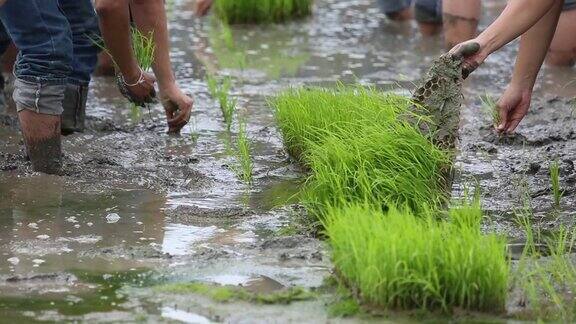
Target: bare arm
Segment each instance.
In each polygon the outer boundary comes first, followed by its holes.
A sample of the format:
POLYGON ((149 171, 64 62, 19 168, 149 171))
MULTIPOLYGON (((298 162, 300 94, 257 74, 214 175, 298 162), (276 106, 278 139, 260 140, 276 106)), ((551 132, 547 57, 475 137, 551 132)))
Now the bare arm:
POLYGON ((128 83, 133 83, 139 80, 140 70, 132 49, 130 35, 130 16, 128 0, 96 0, 96 7, 100 20, 100 29, 107 48, 124 77, 128 83))
POLYGON ((169 37, 165 7, 164 0, 131 0, 131 7, 134 20, 139 30, 145 34, 153 36, 155 47, 155 56, 153 65, 153 69, 157 79, 161 95, 162 103, 165 108, 170 133, 178 133, 190 118, 193 101, 189 96, 185 95, 176 83, 175 77, 171 66, 169 37))
POLYGON ((542 17, 548 13, 555 3, 564 2, 561 0, 509 0, 508 4, 500 16, 483 32, 476 39, 480 44, 482 49, 488 52, 488 54, 492 53, 524 33, 538 22, 542 17))
POLYGON ((153 65, 153 69, 161 91, 174 85, 175 79, 171 66, 169 53, 170 49, 165 8, 163 0, 132 0, 132 10, 134 21, 140 31, 146 35, 152 35, 154 40, 155 48, 155 59, 153 65))
POLYGON ((556 1, 548 12, 527 32, 522 36, 520 46, 519 53, 517 58, 511 83, 527 86, 531 88, 533 87, 539 71, 546 56, 549 47, 554 35, 562 8, 563 1, 556 1))
MULTIPOLYGON (((508 4, 500 16, 483 32, 475 39, 456 45, 450 52, 452 56, 463 58, 463 65, 462 63, 463 75, 466 77, 483 63, 488 56, 510 42, 530 29, 536 24, 550 11, 553 6, 563 4, 563 0, 509 0, 508 4), (464 54, 467 49, 471 48, 474 44, 478 49, 464 54)), ((541 39, 536 41, 541 43, 546 41, 541 39)), ((534 35, 541 37, 541 32, 534 35)), ((552 23, 547 21, 544 23, 552 23)))
POLYGON ((517 58, 513 75, 510 83, 498 103, 501 122, 497 127, 498 132, 513 133, 527 113, 530 107, 533 88, 539 71, 541 67, 555 32, 559 17, 562 10, 563 1, 556 1, 549 11, 527 32, 522 36, 519 53, 517 58))

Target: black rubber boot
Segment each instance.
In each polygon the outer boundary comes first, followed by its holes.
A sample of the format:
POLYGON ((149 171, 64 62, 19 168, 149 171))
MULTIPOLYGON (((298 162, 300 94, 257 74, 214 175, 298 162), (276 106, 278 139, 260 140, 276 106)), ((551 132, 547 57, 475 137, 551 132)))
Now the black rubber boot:
POLYGON ((84 86, 68 84, 66 87, 64 97, 61 130, 62 135, 68 135, 77 132, 83 132, 85 129, 86 107, 87 96, 88 90, 88 86, 84 86))

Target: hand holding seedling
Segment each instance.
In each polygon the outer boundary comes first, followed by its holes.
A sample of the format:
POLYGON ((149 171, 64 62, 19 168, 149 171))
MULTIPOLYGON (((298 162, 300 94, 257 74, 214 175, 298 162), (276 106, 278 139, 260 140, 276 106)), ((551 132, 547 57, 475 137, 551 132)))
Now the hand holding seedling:
POLYGON ((156 96, 156 92, 154 86, 157 79, 151 74, 140 70, 137 75, 137 77, 127 77, 120 75, 117 82, 119 89, 123 96, 127 98, 131 102, 138 106, 142 106, 153 101, 156 96))
POLYGON ((496 126, 496 130, 500 133, 512 133, 527 113, 531 103, 532 91, 532 87, 519 87, 511 83, 506 90, 498 102, 497 107, 500 117, 500 124, 496 126))
POLYGON ((179 87, 175 85, 161 92, 161 100, 164 107, 169 128, 168 133, 171 134, 178 134, 183 127, 187 124, 190 119, 191 113, 193 106, 193 99, 187 95, 183 93, 179 87))

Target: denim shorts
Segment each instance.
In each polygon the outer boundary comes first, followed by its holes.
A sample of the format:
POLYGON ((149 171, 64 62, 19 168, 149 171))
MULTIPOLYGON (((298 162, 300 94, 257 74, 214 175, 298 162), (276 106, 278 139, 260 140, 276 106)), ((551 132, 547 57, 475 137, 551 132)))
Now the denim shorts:
POLYGON ((442 21, 442 17, 441 0, 377 0, 382 11, 386 14, 397 12, 408 8, 414 3, 416 20, 420 22, 441 23, 442 21))
POLYGON ((13 98, 18 112, 27 109, 41 114, 54 115, 61 115, 63 111, 62 101, 64 100, 64 86, 56 84, 50 84, 34 82, 30 82, 22 79, 15 79, 13 98))
POLYGON ((565 0, 564 5, 563 11, 564 9, 564 11, 576 9, 576 0, 565 0))

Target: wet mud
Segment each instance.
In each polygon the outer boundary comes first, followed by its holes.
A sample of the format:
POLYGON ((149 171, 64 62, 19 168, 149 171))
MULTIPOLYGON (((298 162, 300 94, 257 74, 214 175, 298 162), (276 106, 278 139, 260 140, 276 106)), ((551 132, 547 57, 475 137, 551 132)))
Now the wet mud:
MULTIPOLYGON (((412 90, 442 51, 440 38, 424 39, 419 36, 415 25, 388 23, 371 0, 317 0, 312 18, 292 23, 259 27, 234 27, 235 42, 247 53, 246 62, 268 62, 237 67, 230 61, 219 63, 221 57, 210 22, 192 17, 192 1, 174 1, 170 15, 173 47, 172 54, 179 83, 196 98, 193 118, 180 136, 169 136, 161 107, 157 105, 134 112, 117 92, 113 79, 96 77, 88 95, 87 131, 63 137, 63 176, 51 176, 33 173, 26 158, 15 118, 0 116, 0 312, 8 321, 134 321, 207 323, 212 322, 357 322, 361 319, 330 319, 326 305, 330 303, 331 295, 320 291, 331 272, 329 253, 321 240, 293 234, 286 230, 291 218, 299 213, 296 194, 306 175, 285 153, 266 99, 284 88, 306 84, 331 86, 337 81, 365 83, 410 96, 412 90), (231 95, 238 99, 238 115, 247 117, 247 130, 255 165, 253 186, 244 185, 233 172, 237 161, 229 145, 236 137, 237 125, 228 133, 217 102, 210 97, 205 80, 206 73, 235 76, 231 95), (243 301, 221 303, 197 294, 158 293, 154 286, 193 282, 234 286, 263 291, 296 287, 319 292, 314 299, 283 304, 261 305, 243 301), (284 63, 278 57, 299 58, 284 63)), ((574 220, 576 131, 573 119, 573 71, 545 69, 534 94, 533 109, 514 137, 499 138, 491 128, 490 114, 482 110, 479 95, 498 96, 504 90, 516 51, 514 45, 497 54, 464 83, 453 198, 463 197, 466 189, 479 184, 484 209, 489 211, 484 230, 501 232, 520 245, 524 236, 512 217, 527 192, 535 212, 535 223, 550 230, 574 220), (559 210, 553 211, 548 168, 551 161, 560 160, 562 189, 566 189, 559 210)), ((487 1, 482 23, 485 27, 502 7, 503 1, 487 1)))

